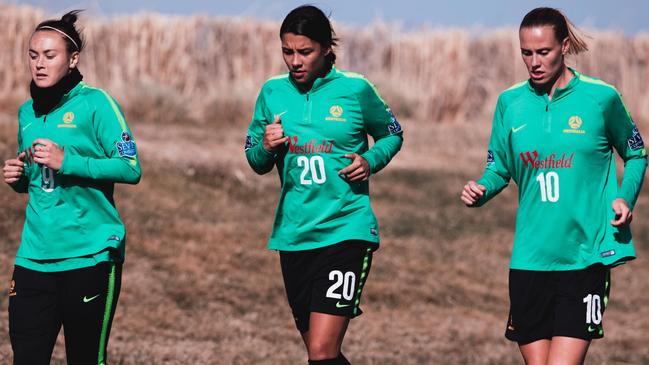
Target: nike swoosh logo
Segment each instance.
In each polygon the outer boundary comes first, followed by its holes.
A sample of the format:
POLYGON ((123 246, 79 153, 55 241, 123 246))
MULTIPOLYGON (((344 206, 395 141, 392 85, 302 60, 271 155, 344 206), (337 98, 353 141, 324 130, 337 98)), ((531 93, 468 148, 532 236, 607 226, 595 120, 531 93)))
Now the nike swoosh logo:
POLYGON ((337 308, 344 308, 349 306, 352 304, 340 304, 340 302, 337 302, 336 305, 337 308))
POLYGON ((524 124, 516 128, 512 128, 512 132, 515 133, 516 133, 521 130, 527 126, 527 124, 524 124))
POLYGON ((592 332, 596 331, 596 328, 594 328, 591 326, 588 327, 588 332, 592 332))
POLYGON ((283 114, 287 113, 288 110, 286 110, 280 113, 275 115, 275 117, 281 117, 283 114))
POLYGON ((83 301, 85 303, 87 303, 95 299, 101 295, 99 294, 98 294, 94 296, 89 298, 86 296, 84 296, 83 301))
POLYGON ((32 125, 32 122, 28 123, 27 125, 23 126, 22 131, 24 131, 32 125))

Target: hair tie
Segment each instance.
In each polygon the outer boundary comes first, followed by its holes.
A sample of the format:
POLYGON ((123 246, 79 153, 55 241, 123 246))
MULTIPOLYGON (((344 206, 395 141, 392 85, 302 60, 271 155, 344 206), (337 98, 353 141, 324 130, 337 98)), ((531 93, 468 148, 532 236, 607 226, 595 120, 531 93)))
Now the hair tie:
POLYGON ((71 37, 66 33, 54 27, 48 26, 42 26, 38 28, 37 31, 43 29, 50 29, 55 31, 58 32, 66 37, 74 44, 78 51, 80 51, 80 49, 78 45, 74 40, 72 37, 71 37))

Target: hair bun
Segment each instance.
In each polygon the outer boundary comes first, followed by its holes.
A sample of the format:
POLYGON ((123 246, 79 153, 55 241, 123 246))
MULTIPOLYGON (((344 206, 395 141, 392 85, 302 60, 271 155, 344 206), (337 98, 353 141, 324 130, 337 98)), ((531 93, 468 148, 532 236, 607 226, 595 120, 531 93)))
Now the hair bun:
POLYGON ((63 15, 61 19, 62 22, 70 24, 70 25, 74 25, 78 18, 78 14, 83 10, 73 10, 63 15))

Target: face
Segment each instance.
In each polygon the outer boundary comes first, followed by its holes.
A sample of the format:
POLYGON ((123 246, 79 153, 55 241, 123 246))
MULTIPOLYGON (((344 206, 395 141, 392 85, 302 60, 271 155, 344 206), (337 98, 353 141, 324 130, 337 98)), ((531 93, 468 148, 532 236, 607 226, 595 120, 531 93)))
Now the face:
POLYGON ((521 28, 519 34, 521 51, 523 60, 528 70, 532 82, 537 85, 544 85, 553 81, 564 68, 564 56, 568 50, 568 38, 560 42, 556 39, 554 30, 552 26, 534 26, 521 28))
POLYGON ((38 87, 45 88, 50 87, 54 85, 70 72, 72 68, 76 67, 78 60, 79 52, 68 53, 63 36, 52 30, 38 30, 31 36, 29 47, 29 63, 32 79, 38 87))
POLYGON ((291 33, 284 33, 281 37, 283 57, 291 75, 296 82, 300 84, 310 84, 325 71, 326 65, 326 61, 325 56, 330 52, 330 48, 323 48, 321 44, 305 36, 291 33))

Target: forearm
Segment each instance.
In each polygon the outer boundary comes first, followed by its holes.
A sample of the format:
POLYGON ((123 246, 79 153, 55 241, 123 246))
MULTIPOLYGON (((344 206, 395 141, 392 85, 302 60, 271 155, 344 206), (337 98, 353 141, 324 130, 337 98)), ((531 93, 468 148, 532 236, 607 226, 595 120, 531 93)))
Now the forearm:
POLYGON ((617 197, 625 200, 631 209, 635 206, 644 178, 646 168, 647 168, 647 157, 642 157, 640 158, 636 158, 630 159, 625 162, 624 173, 620 189, 619 189, 617 197))
POLYGON ((366 152, 362 156, 368 163, 370 167, 370 171, 373 175, 385 167, 401 148, 403 142, 403 138, 401 134, 396 135, 390 135, 376 141, 374 145, 366 152))
POLYGON ((246 156, 249 164, 254 171, 258 174, 264 174, 269 172, 273 169, 275 162, 276 154, 268 151, 264 148, 262 144, 258 144, 246 150, 246 156))
POLYGON ((106 180, 120 183, 137 184, 141 176, 141 172, 139 164, 135 158, 130 159, 126 158, 93 158, 80 156, 66 151, 61 168, 58 173, 96 180, 106 180))

